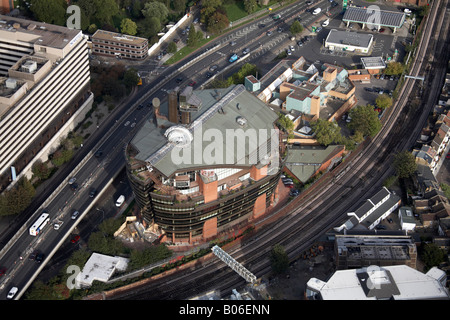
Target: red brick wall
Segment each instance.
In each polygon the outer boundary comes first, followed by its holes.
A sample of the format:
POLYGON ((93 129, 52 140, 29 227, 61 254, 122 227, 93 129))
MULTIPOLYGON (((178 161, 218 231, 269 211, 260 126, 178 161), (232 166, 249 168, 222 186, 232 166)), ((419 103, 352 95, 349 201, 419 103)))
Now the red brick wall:
POLYGON ((266 193, 259 195, 255 202, 253 209, 253 214, 252 218, 254 219, 259 217, 260 216, 265 213, 266 207, 266 193))

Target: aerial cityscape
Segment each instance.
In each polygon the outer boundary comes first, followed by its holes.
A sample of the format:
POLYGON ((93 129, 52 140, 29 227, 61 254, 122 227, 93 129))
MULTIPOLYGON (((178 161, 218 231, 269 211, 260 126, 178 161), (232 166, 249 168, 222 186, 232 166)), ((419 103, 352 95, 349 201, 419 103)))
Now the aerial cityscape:
POLYGON ((270 308, 275 301, 342 300, 450 300, 450 3, 443 0, 0 0, 0 300, 102 300, 179 301, 170 312, 178 316, 272 316, 277 312, 270 308), (220 300, 220 309, 208 304, 220 300))

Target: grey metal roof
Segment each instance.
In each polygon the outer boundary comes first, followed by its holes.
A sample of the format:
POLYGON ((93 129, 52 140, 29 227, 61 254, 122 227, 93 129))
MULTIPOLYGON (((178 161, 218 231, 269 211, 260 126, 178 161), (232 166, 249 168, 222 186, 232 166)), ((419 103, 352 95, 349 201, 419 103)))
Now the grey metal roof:
MULTIPOLYGON (((139 139, 139 144, 146 147, 140 150, 145 152, 138 157, 148 162, 166 177, 173 175, 176 171, 188 169, 199 169, 207 167, 221 167, 232 166, 237 164, 242 165, 239 161, 243 160, 242 167, 249 167, 255 163, 248 159, 256 154, 248 154, 250 142, 246 141, 244 159, 238 159, 238 149, 239 145, 236 141, 232 144, 227 142, 228 128, 235 132, 241 128, 245 133, 255 129, 267 129, 267 140, 276 138, 270 136, 271 132, 278 117, 266 104, 247 91, 243 85, 238 85, 222 91, 212 90, 195 91, 196 95, 202 102, 202 109, 192 114, 193 121, 189 126, 185 126, 193 135, 191 146, 193 150, 178 148, 168 142, 163 133, 148 125, 140 130, 133 140, 134 145, 139 139), (210 154, 204 150, 215 141, 216 134, 222 137, 223 154, 219 164, 206 162, 203 155, 196 154, 197 148, 208 155, 210 154), (175 164, 172 157, 174 153, 181 158, 184 151, 187 156, 183 158, 182 163, 175 164), (204 135, 207 130, 213 135, 211 141, 207 141, 204 135), (241 117, 247 121, 243 127, 236 120, 241 117), (200 128, 201 136, 196 136, 196 128, 200 128), (234 156, 231 162, 229 157, 230 154, 234 156)), ((264 141, 258 137, 257 143, 259 147, 264 141)), ((271 153, 268 145, 267 153, 271 153)))
POLYGON ((360 33, 344 31, 333 29, 329 31, 326 41, 327 43, 331 43, 343 45, 347 45, 368 48, 373 38, 373 35, 365 33, 360 33))
POLYGON ((361 61, 364 66, 365 69, 377 69, 386 68, 386 65, 382 57, 361 57, 361 61))
POLYGON ((343 20, 344 22, 369 23, 376 25, 378 25, 375 15, 379 12, 379 25, 387 27, 394 27, 398 28, 402 26, 405 20, 405 14, 402 12, 397 12, 381 10, 375 11, 369 9, 371 8, 353 7, 348 7, 344 15, 343 20))

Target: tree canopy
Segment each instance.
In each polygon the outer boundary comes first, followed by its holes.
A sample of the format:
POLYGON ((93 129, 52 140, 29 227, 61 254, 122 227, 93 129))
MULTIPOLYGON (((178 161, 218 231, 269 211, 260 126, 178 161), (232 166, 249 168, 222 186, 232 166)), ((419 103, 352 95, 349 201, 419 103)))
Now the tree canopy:
POLYGON ((414 174, 417 169, 417 164, 416 164, 414 155, 411 152, 407 151, 403 151, 399 153, 398 153, 394 156, 394 160, 393 164, 399 178, 408 178, 414 174))
POLYGON ((30 9, 34 16, 38 21, 45 22, 50 24, 54 24, 63 26, 66 22, 66 13, 67 5, 66 1, 62 0, 30 0, 30 9))
POLYGON ((285 272, 288 269, 289 265, 289 259, 285 251, 284 247, 278 244, 276 244, 271 251, 270 256, 270 258, 272 269, 277 274, 285 272))
POLYGON ((341 142, 341 137, 340 128, 336 122, 331 122, 324 119, 320 119, 310 124, 315 134, 315 137, 318 143, 322 145, 327 146, 335 142, 341 142))
POLYGON ((351 120, 348 127, 356 132, 359 131, 364 135, 362 136, 367 136, 374 137, 378 133, 381 128, 381 122, 378 117, 378 113, 371 104, 364 106, 358 106, 352 109, 349 113, 351 120))

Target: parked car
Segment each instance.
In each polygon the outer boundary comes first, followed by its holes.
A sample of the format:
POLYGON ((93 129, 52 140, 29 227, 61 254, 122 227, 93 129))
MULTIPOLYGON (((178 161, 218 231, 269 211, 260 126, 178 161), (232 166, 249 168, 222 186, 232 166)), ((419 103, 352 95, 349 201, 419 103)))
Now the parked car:
POLYGON ((292 45, 290 45, 289 48, 291 51, 295 51, 295 47, 292 45))
POLYGON ((382 225, 378 225, 377 224, 376 229, 381 230, 385 230, 386 228, 386 226, 382 225))
POLYGON ((268 31, 266 34, 268 35, 266 36, 271 36, 273 34, 272 31, 268 31))
POLYGON ((300 39, 297 43, 299 47, 302 47, 303 45, 303 41, 301 40, 300 39))
POLYGON ((244 55, 249 53, 250 51, 250 49, 249 48, 245 48, 243 51, 243 53, 244 55))
POLYGON ((288 49, 286 49, 287 56, 288 55, 292 55, 292 52, 288 49))
POLYGON ((231 41, 230 44, 232 46, 236 45, 236 42, 235 41, 231 41))
POLYGON ((76 243, 80 240, 80 236, 79 235, 75 235, 71 240, 71 243, 76 243))
POLYGON ((119 207, 123 204, 125 200, 125 196, 124 195, 120 195, 118 199, 116 200, 116 204, 114 204, 118 207, 119 207))
POLYGON ((328 26, 330 21, 329 20, 328 18, 327 20, 326 20, 322 23, 322 27, 324 27, 328 26))
POLYGON ((299 191, 296 189, 292 189, 289 193, 290 196, 295 196, 299 195, 299 191))
POLYGON ((312 13, 314 15, 316 15, 320 13, 321 12, 321 8, 315 8, 312 13))
POLYGON ((316 28, 316 33, 319 33, 322 29, 322 27, 320 26, 316 28))

